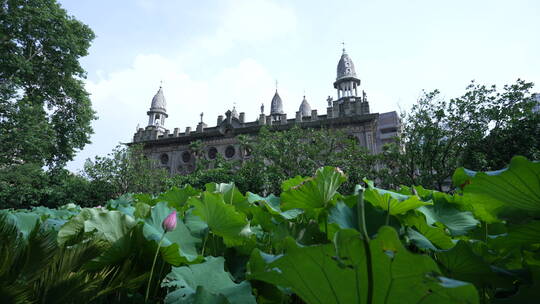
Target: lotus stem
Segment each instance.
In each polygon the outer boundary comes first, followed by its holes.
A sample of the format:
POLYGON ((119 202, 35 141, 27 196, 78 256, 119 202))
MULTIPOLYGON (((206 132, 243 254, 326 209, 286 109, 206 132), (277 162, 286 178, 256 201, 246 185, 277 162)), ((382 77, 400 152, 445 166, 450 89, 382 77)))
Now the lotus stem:
POLYGON ((370 240, 368 232, 366 227, 364 199, 364 189, 359 185, 355 188, 355 192, 358 194, 357 207, 357 216, 359 227, 361 231, 363 244, 366 257, 366 265, 368 280, 367 303, 370 304, 373 302, 373 269, 371 252, 369 244, 370 240))
POLYGON ((146 290, 145 297, 145 303, 147 303, 149 294, 149 291, 153 274, 153 273, 157 259, 158 254, 160 249, 161 244, 164 239, 165 235, 167 231, 165 230, 158 244, 157 248, 153 261, 149 278, 146 290))

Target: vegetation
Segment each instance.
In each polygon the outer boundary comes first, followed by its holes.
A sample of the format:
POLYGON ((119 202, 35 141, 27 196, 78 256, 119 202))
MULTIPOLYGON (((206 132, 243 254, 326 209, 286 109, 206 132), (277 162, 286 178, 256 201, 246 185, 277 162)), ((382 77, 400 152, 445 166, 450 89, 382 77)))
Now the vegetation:
POLYGON ((83 176, 89 180, 96 189, 101 188, 106 200, 110 198, 115 198, 127 193, 138 193, 142 192, 157 193, 165 190, 163 188, 167 174, 164 170, 157 168, 154 161, 147 159, 142 150, 142 146, 138 145, 131 146, 133 147, 118 146, 106 157, 97 156, 93 161, 89 159, 86 162, 84 167, 83 176))
POLYGON ((56 206, 70 202, 84 204, 98 189, 89 189, 88 181, 63 169, 65 163, 74 157, 76 150, 82 149, 89 141, 89 137, 92 131, 90 123, 95 117, 88 95, 84 88, 83 81, 85 73, 78 60, 86 54, 94 35, 87 26, 70 16, 53 0, 0 0, 0 207, 26 207, 39 205, 56 206))
POLYGON ((24 163, 33 163, 41 166, 46 165, 51 168, 61 167, 74 157, 76 149, 82 149, 89 141, 91 130, 90 122, 95 118, 93 110, 82 80, 85 76, 85 72, 80 65, 79 59, 86 55, 95 34, 88 27, 70 16, 53 0, 15 0, 0 2, 0 132, 0 166, 24 163))
POLYGON ((368 179, 347 195, 339 193, 348 178, 339 168, 322 167, 311 177, 297 177, 283 181, 281 195, 260 196, 251 192, 243 193, 233 184, 208 183, 202 191, 187 185, 157 195, 137 194, 109 201, 104 207, 86 208, 68 205, 55 209, 36 207, 31 210, 5 210, 0 212, 0 298, 3 303, 25 303, 37 300, 52 303, 86 302, 93 303, 129 302, 134 303, 314 303, 511 303, 533 303, 538 296, 540 232, 540 164, 515 156, 507 169, 494 172, 475 172, 461 168, 454 173, 453 180, 457 187, 454 195, 419 187, 404 187, 395 192, 378 188, 368 179))
POLYGON ((378 175, 386 186, 395 188, 402 184, 407 185, 421 185, 440 190, 448 189, 450 177, 456 168, 463 166, 476 170, 493 170, 504 167, 514 155, 522 155, 532 159, 540 159, 540 140, 536 134, 540 134, 540 113, 531 111, 536 103, 529 92, 534 84, 519 80, 515 84, 504 86, 503 91, 499 93, 495 86, 488 87, 471 82, 463 96, 446 100, 441 98, 438 90, 424 94, 412 108, 402 119, 403 125, 402 133, 396 145, 388 147, 382 158, 382 163, 385 168, 378 175))
MULTIPOLYGON (((198 157, 197 169, 194 173, 183 176, 175 176, 167 184, 171 186, 189 184, 193 186, 202 188, 206 183, 213 182, 234 182, 241 191, 250 191, 265 194, 280 194, 282 182, 292 176, 298 175, 303 176, 310 174, 320 167, 325 166, 334 166, 342 168, 351 174, 345 186, 348 191, 352 191, 356 183, 361 182, 362 178, 373 176, 376 160, 376 156, 370 154, 367 150, 341 131, 323 129, 319 130, 305 129, 295 127, 290 130, 282 132, 273 132, 263 127, 256 137, 241 136, 239 139, 241 143, 243 153, 249 153, 249 158, 238 162, 229 162, 219 158, 213 161, 208 161, 201 157, 198 157)), ((198 142, 193 146, 202 147, 202 143, 198 142)))

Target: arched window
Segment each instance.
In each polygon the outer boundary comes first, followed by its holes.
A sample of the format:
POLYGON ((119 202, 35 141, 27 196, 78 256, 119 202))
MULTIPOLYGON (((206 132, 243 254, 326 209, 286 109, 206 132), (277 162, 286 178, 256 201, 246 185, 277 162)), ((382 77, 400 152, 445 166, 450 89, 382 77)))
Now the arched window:
POLYGON ((225 155, 227 158, 231 158, 234 157, 234 156, 236 152, 234 146, 228 146, 225 151, 225 155))
POLYGON ((209 159, 215 159, 217 156, 218 152, 216 148, 215 147, 211 147, 210 149, 209 147, 207 154, 209 159))
POLYGON ((188 163, 191 159, 191 153, 187 151, 184 151, 182 154, 182 160, 184 163, 188 163))
POLYGON ((168 164, 169 160, 169 158, 168 154, 164 153, 162 155, 161 153, 160 160, 161 164, 165 165, 168 164))

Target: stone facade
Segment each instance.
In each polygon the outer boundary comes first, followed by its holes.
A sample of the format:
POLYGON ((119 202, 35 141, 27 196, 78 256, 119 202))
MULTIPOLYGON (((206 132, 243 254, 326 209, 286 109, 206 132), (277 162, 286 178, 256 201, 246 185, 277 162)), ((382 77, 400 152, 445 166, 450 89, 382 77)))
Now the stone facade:
POLYGON ((201 121, 194 131, 188 126, 183 133, 176 127, 172 133, 164 127, 165 120, 167 116, 163 91, 161 87, 153 98, 150 110, 147 113, 149 117, 149 125, 145 128, 138 129, 133 138, 133 143, 143 143, 145 153, 150 157, 158 160, 159 164, 165 168, 172 174, 185 174, 191 172, 195 167, 195 158, 191 153, 189 147, 190 143, 199 140, 203 143, 205 159, 214 159, 219 154, 229 160, 240 160, 248 156, 239 143, 237 136, 242 134, 256 136, 262 126, 266 126, 275 131, 287 130, 295 126, 318 129, 318 128, 339 129, 358 139, 359 144, 365 147, 373 153, 380 153, 383 145, 392 141, 394 137, 399 136, 400 122, 399 117, 395 111, 384 113, 371 113, 367 96, 363 90, 361 96, 357 96, 360 85, 360 80, 356 75, 354 64, 344 49, 337 68, 337 76, 333 86, 337 91, 338 100, 334 100, 330 95, 327 99, 328 106, 325 114, 320 114, 317 109, 312 110, 304 95, 304 97, 294 118, 288 118, 284 112, 281 98, 276 90, 271 102, 271 110, 269 115, 264 115, 264 105, 261 106, 261 113, 256 121, 245 122, 245 112, 237 113, 236 109, 230 110, 223 115, 218 116, 216 126, 208 127, 203 121, 201 112, 201 121))

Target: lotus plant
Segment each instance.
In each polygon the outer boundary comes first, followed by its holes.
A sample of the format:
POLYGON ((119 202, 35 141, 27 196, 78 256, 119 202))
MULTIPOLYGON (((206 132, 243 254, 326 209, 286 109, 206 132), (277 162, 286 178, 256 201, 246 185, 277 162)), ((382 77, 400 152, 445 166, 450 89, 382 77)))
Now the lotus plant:
POLYGON ((177 224, 177 215, 176 210, 173 210, 163 221, 162 223, 163 233, 161 238, 158 244, 155 255, 153 261, 149 278, 147 286, 145 298, 146 303, 148 299, 150 286, 154 269, 157 258, 160 248, 162 242, 164 238, 166 233, 172 231, 176 228, 177 224))

